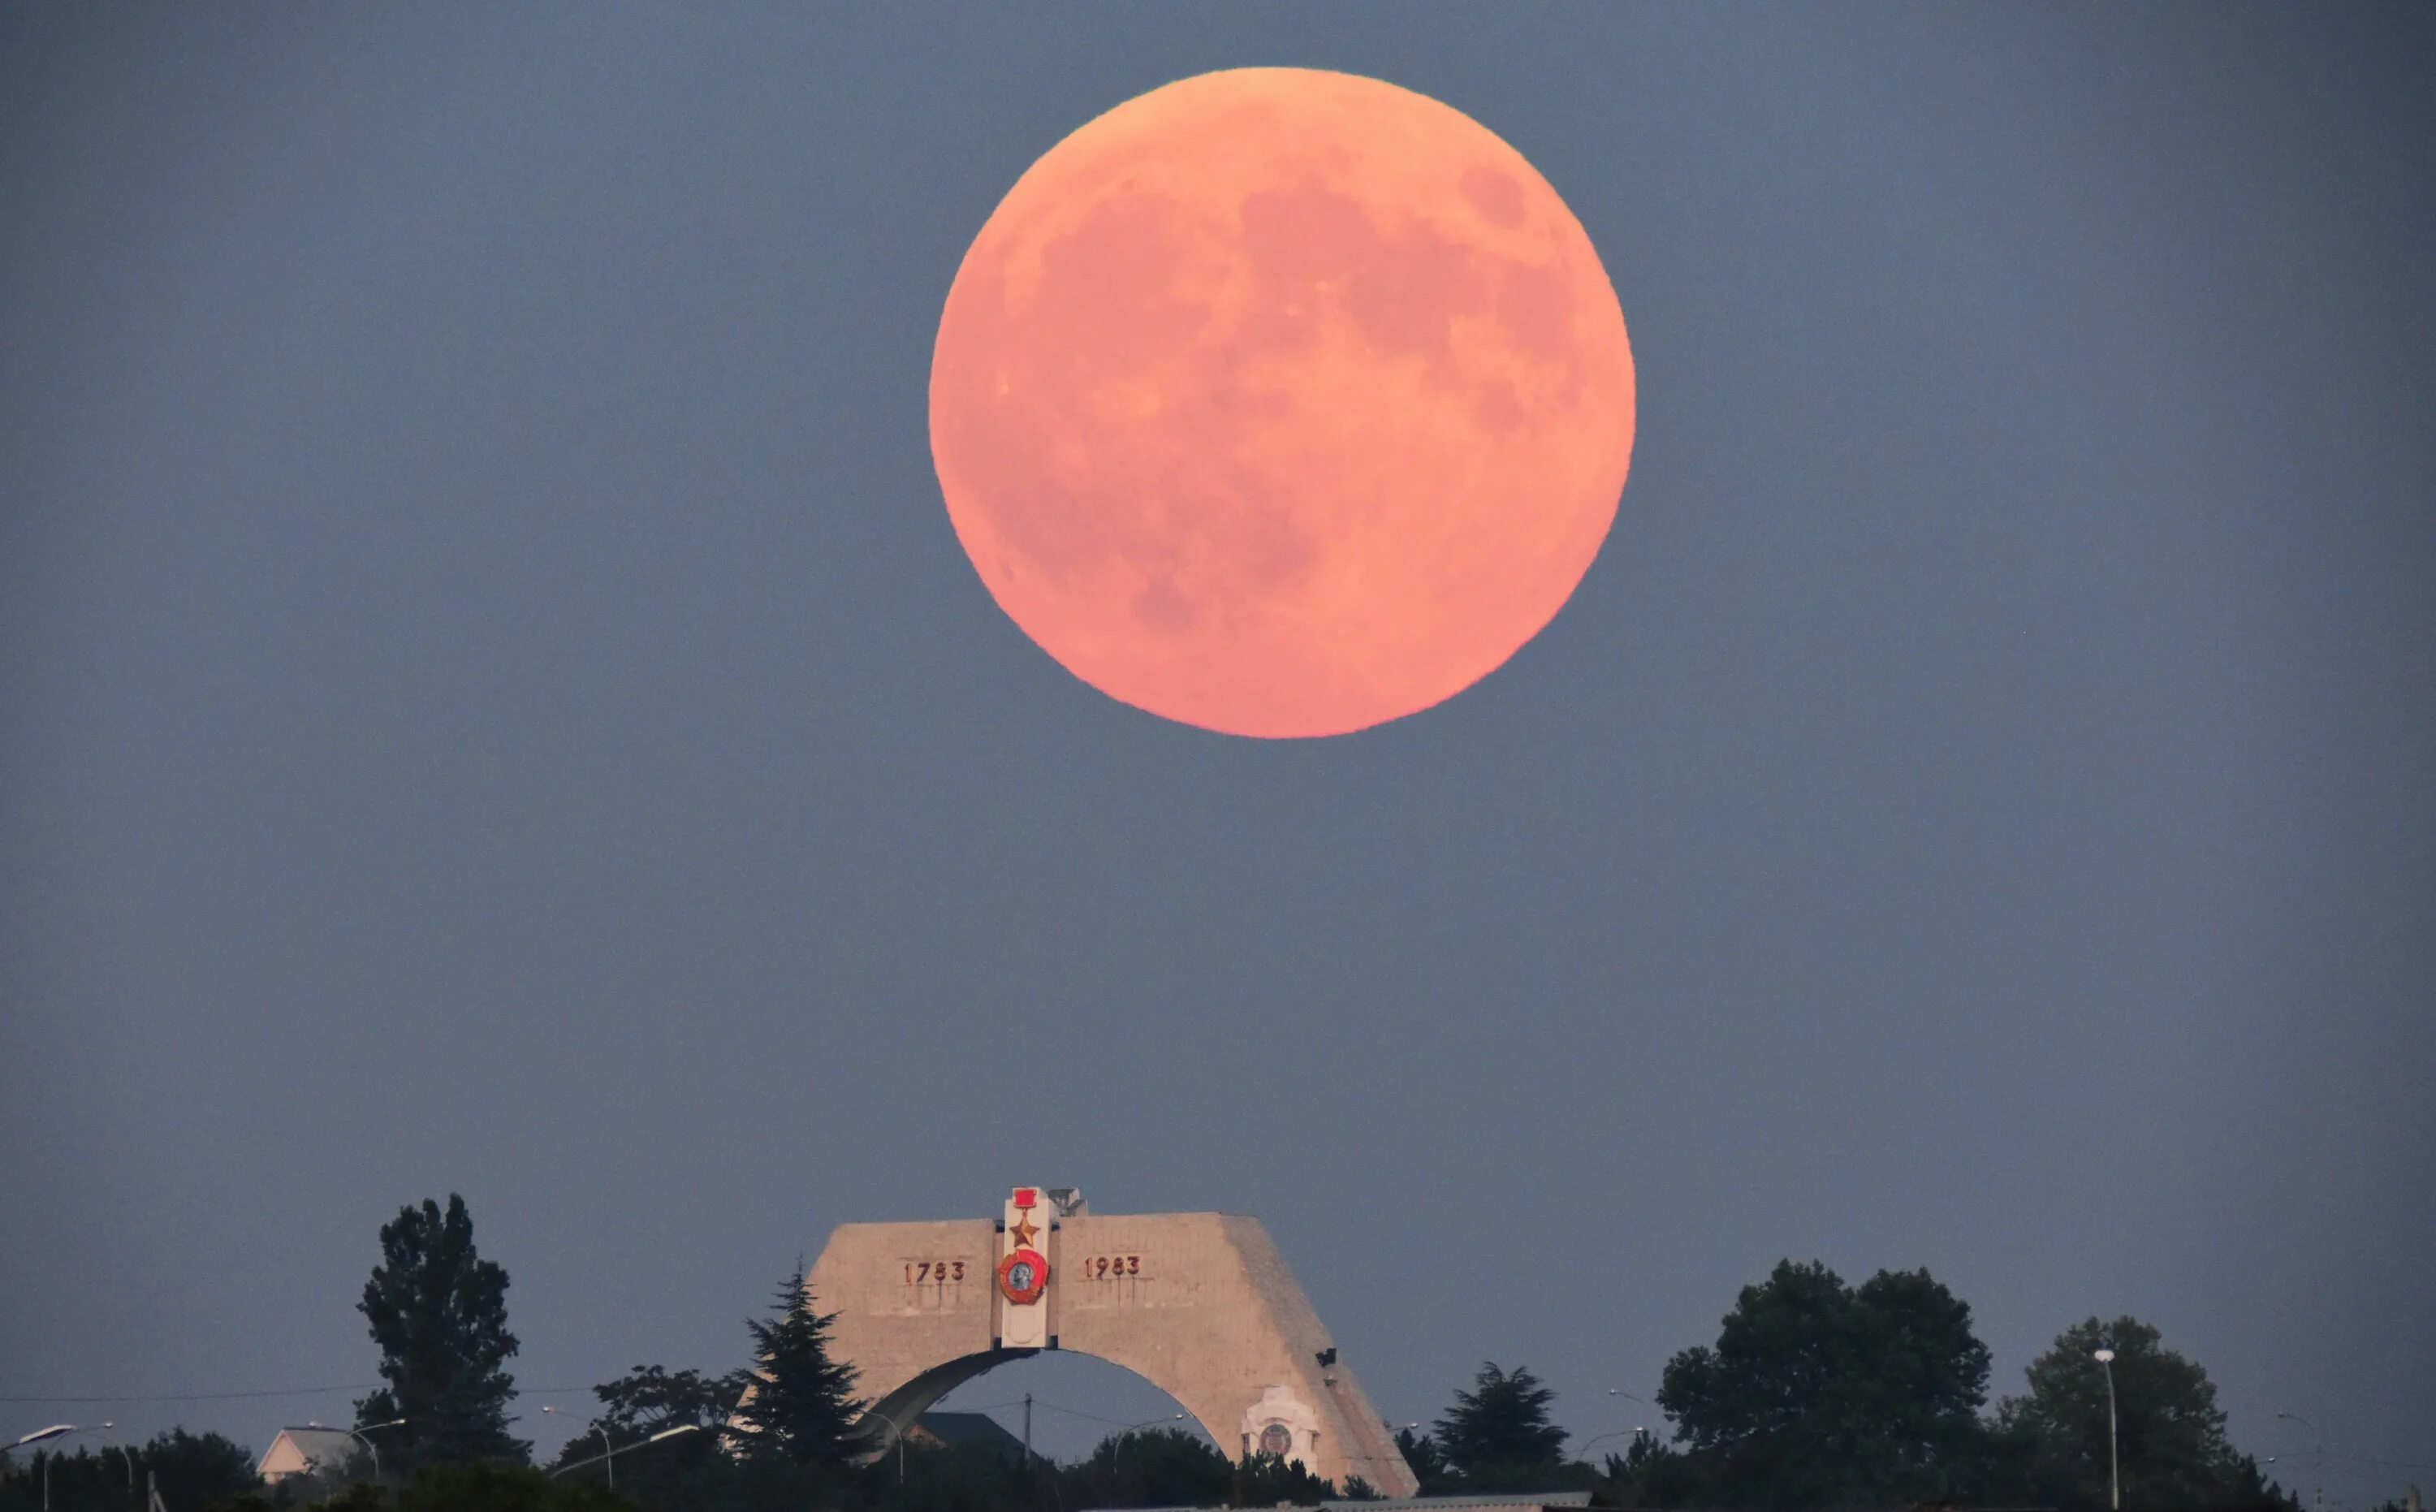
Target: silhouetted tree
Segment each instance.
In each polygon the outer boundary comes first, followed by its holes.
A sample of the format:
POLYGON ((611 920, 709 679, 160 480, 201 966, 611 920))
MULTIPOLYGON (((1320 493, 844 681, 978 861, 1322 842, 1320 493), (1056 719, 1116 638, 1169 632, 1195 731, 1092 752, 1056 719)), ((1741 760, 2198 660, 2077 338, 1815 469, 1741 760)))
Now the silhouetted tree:
POLYGON ((248 1449, 217 1433, 191 1434, 182 1427, 156 1434, 134 1452, 134 1484, 141 1488, 149 1477, 169 1507, 188 1507, 241 1493, 257 1484, 253 1455, 248 1449))
POLYGON ((1204 1506, 1223 1504, 1230 1493, 1234 1466, 1200 1434, 1165 1428, 1115 1434, 1102 1440, 1086 1460, 1059 1471, 1059 1502, 1076 1507, 1204 1506))
POLYGON ((1053 1472, 1036 1458, 1027 1467, 1019 1457, 985 1444, 927 1445, 916 1442, 904 1455, 890 1454, 862 1472, 868 1505, 925 1512, 1050 1512, 1091 1505, 1070 1488, 1061 1495, 1057 1482, 1080 1471, 1053 1472))
MULTIPOLYGON (((633 1512, 635 1503, 613 1495, 597 1484, 554 1479, 531 1469, 493 1462, 439 1464, 426 1467, 395 1489, 359 1482, 332 1498, 312 1503, 316 1512, 633 1512)), ((293 1504, 284 1495, 257 1493, 211 1505, 205 1512, 283 1512, 293 1504)))
POLYGON ((1761 1284, 1744 1288, 1723 1323, 1717 1346, 1681 1350, 1666 1364, 1658 1400, 1672 1419, 1709 1499, 1732 1507, 1883 1504, 1946 1494, 1977 1462, 1990 1355, 1972 1331, 1969 1307, 1923 1272, 1880 1272, 1854 1290, 1823 1264, 1786 1261, 1761 1284))
POLYGON ((1636 1435, 1622 1453, 1607 1453, 1593 1486, 1602 1504, 1627 1508, 1696 1506, 1708 1499, 1706 1487, 1692 1458, 1662 1441, 1654 1433, 1636 1435))
POLYGON ((558 1462, 563 1465, 603 1452, 602 1433, 611 1446, 623 1446, 675 1428, 702 1429, 701 1443, 715 1443, 744 1390, 753 1383, 750 1375, 708 1376, 691 1369, 669 1370, 657 1365, 637 1365, 621 1377, 592 1388, 603 1409, 585 1425, 585 1431, 563 1446, 558 1462))
POLYGON ((2112 1347, 2122 1499, 2125 1508, 2274 1503, 2283 1498, 2227 1440, 2214 1387, 2201 1365, 2162 1346, 2160 1330, 2127 1315, 2106 1324, 2094 1316, 2067 1330, 2027 1369, 2028 1391, 1999 1405, 1999 1434, 2012 1440, 2018 1463, 2027 1463, 2032 1495, 2063 1507, 2104 1507, 2109 1500, 2109 1439, 2106 1369, 2093 1357, 2099 1347, 2112 1347))
POLYGON ((1336 1490, 1332 1484, 1315 1475, 1299 1464, 1271 1453, 1256 1452, 1244 1458, 1239 1468, 1241 1490, 1237 1505, 1269 1507, 1281 1505, 1314 1506, 1324 1500, 1335 1500, 1336 1490))
POLYGON ((45 1454, 42 1450, 0 1460, 0 1512, 27 1512, 41 1505, 43 1472, 47 1461, 53 1512, 122 1512, 140 1502, 150 1476, 170 1506, 183 1509, 244 1494, 258 1486, 250 1451, 216 1433, 193 1434, 178 1428, 157 1434, 141 1446, 81 1447, 73 1454, 45 1454))
POLYGON ((595 1483, 550 1477, 531 1469, 496 1464, 459 1464, 430 1466, 413 1477, 394 1496, 395 1512, 624 1512, 633 1505, 595 1483))
POLYGON ((1410 1426, 1396 1431, 1395 1441, 1408 1467, 1418 1480, 1422 1494, 1432 1494, 1450 1486, 1450 1473, 1444 1458, 1433 1437, 1425 1432, 1418 1434, 1410 1426))
POLYGON ((800 1260, 776 1295, 777 1312, 771 1319, 747 1321, 755 1342, 751 1394, 730 1431, 750 1457, 804 1466, 841 1468, 848 1460, 850 1433, 863 1404, 853 1397, 854 1367, 828 1358, 827 1332, 835 1315, 817 1312, 800 1260))
POLYGON ((508 1329, 504 1300, 509 1276, 498 1264, 480 1259, 474 1243, 472 1222, 461 1197, 452 1193, 444 1210, 433 1200, 404 1208, 379 1233, 383 1258, 371 1274, 358 1305, 382 1353, 377 1371, 388 1384, 356 1404, 359 1425, 406 1418, 382 1440, 384 1464, 392 1470, 445 1461, 526 1459, 530 1445, 506 1434, 513 1382, 502 1366, 518 1346, 508 1329))
MULTIPOLYGON (((616 1450, 614 1486, 624 1497, 647 1506, 717 1505, 734 1479, 719 1446, 724 1426, 751 1378, 747 1375, 709 1376, 691 1369, 669 1370, 657 1365, 637 1365, 621 1377, 592 1388, 603 1406, 582 1432, 562 1446, 555 1464, 564 1469, 616 1450), (653 1435, 683 1428, 699 1430, 677 1439, 652 1442, 653 1435)), ((605 1465, 573 1472, 585 1477, 610 1480, 605 1465)))
POLYGON ((1550 1488, 1564 1465, 1562 1446, 1568 1433, 1550 1422, 1549 1406, 1555 1396, 1526 1367, 1519 1366, 1509 1373, 1492 1362, 1483 1364, 1470 1391, 1457 1390, 1454 1405, 1434 1424, 1432 1439, 1448 1468, 1460 1476, 1465 1487, 1481 1490, 1526 1490, 1550 1488))
POLYGON ((61 1452, 42 1446, 0 1458, 0 1512, 31 1512, 44 1505, 46 1480, 49 1505, 57 1512, 101 1512, 128 1505, 124 1466, 116 1452, 81 1448, 73 1452, 61 1452))

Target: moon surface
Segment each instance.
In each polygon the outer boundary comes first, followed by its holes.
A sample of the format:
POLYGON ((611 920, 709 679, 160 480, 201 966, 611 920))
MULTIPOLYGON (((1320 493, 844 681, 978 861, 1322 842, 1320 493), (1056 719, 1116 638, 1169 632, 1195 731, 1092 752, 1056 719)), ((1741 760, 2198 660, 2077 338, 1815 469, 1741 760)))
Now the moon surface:
POLYGON ((1554 188, 1508 144, 1452 107, 1380 80, 1318 70, 1260 68, 1191 77, 1123 103, 1064 138, 1022 175, 981 230, 953 279, 938 332, 929 401, 933 458, 956 534, 997 603, 1053 659, 1105 694, 1174 721, 1246 737, 1319 737, 1355 731, 1436 704, 1496 669, 1562 608, 1612 525, 1634 438, 1634 373, 1624 318, 1596 250, 1554 188))

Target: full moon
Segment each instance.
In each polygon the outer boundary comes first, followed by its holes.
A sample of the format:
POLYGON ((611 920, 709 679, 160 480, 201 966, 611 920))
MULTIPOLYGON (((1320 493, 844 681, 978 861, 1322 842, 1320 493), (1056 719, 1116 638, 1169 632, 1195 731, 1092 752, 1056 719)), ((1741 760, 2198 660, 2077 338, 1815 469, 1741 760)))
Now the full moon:
POLYGON ((1635 374, 1621 307, 1590 237, 1552 186, 1511 146, 1453 107, 1380 80, 1325 71, 1259 67, 1192 77, 1127 101, 1068 135, 1021 176, 978 234, 948 290, 934 351, 929 407, 933 457, 955 533, 1000 607, 1054 660, 1105 694, 1169 719, 1236 735, 1290 739, 1352 732, 1436 705, 1492 672, 1552 619, 1582 579, 1613 522, 1634 437, 1635 374))

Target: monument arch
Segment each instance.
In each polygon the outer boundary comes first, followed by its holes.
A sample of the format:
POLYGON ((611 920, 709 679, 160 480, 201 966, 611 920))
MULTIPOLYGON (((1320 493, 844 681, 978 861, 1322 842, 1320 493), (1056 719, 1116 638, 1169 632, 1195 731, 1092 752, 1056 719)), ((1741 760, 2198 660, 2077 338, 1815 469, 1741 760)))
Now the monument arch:
POLYGON ((818 1308, 832 1314, 831 1358, 854 1365, 874 1454, 880 1453, 947 1392, 1000 1364, 1051 1348, 1086 1353, 1130 1370, 1168 1393, 1228 1454, 1273 1451, 1344 1487, 1355 1476, 1390 1497, 1414 1495, 1418 1482, 1261 1223, 1224 1213, 1093 1214, 1072 1189, 1013 1188, 999 1219, 841 1225, 829 1238, 808 1279, 818 1308))

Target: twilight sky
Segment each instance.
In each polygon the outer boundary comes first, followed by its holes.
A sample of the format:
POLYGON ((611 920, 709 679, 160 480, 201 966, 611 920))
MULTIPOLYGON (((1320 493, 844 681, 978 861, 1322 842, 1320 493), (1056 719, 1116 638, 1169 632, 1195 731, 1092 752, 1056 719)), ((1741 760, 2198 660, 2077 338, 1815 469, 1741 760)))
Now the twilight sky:
MULTIPOLYGON (((2213 1373, 2242 1448, 2306 1459, 2318 1424, 2330 1502, 2364 1507, 2436 1462, 2436 22, 2417 9, 1479 9, 11 8, 0 15, 0 1437, 60 1419, 219 1428, 260 1448, 280 1422, 343 1418, 349 1393, 84 1403, 368 1382, 374 1353, 354 1307, 381 1222, 405 1201, 462 1190, 510 1291, 524 1384, 578 1389, 640 1361, 728 1369, 775 1280, 844 1220, 988 1215, 1013 1180, 1078 1183, 1103 1210, 1234 1208, 1264 1218, 1383 1413, 1426 1420, 1484 1357, 1540 1371, 1578 1435, 1650 1420, 1627 1402, 1780 1257, 1930 1269, 1974 1306, 2002 1391, 2072 1321, 2134 1312, 2213 1373), (1072 680, 1000 615, 950 532, 926 445, 927 364, 948 281, 996 200, 1040 151, 1099 111, 1182 75, 1259 62, 1369 73, 1447 100, 1506 138, 1567 197, 1614 275, 1640 366, 1640 437, 1617 527, 1568 609, 1500 673, 1424 715, 1323 743, 1249 742, 1157 721, 1072 680)), ((970 1387, 1140 1418, 1162 1399, 1071 1364, 970 1387)))

